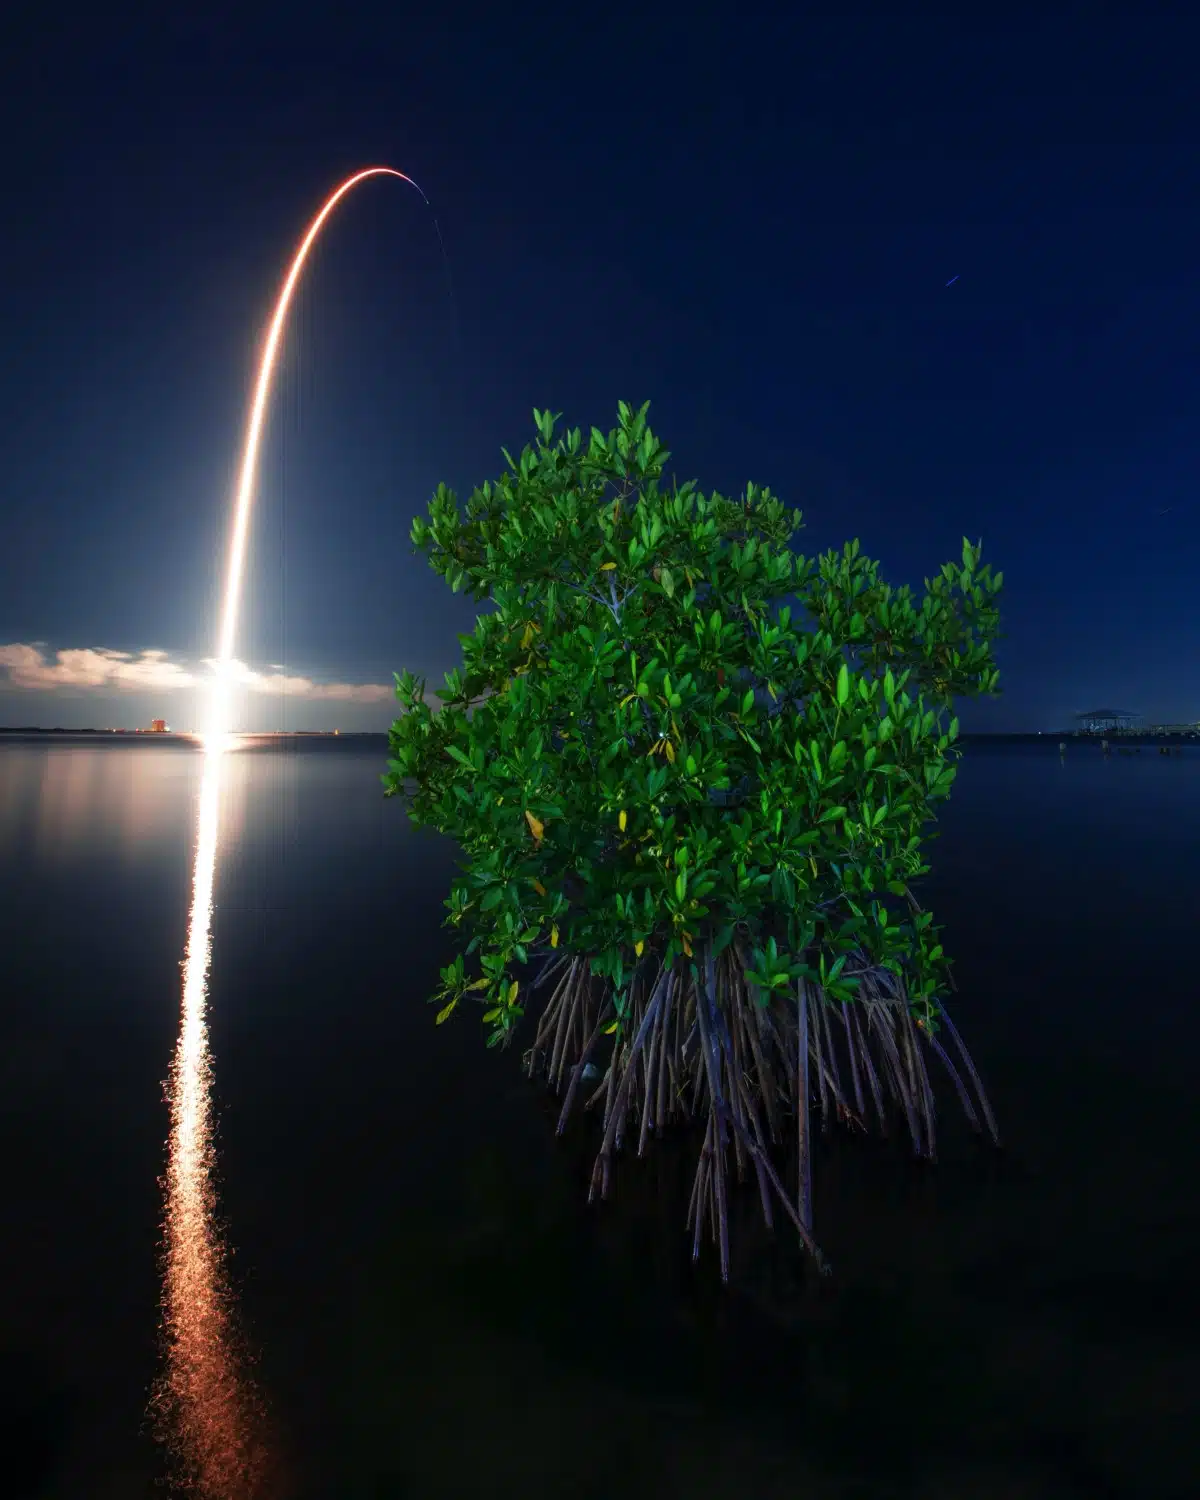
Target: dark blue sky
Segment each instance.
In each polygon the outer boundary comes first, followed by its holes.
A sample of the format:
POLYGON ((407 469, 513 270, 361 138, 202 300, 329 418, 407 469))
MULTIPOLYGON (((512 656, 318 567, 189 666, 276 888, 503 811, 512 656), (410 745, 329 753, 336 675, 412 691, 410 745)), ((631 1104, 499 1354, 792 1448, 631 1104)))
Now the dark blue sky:
MULTIPOLYGON (((664 8, 432 10, 442 19, 342 18, 303 5, 257 19, 105 21, 38 4, 11 26, 0 67, 8 210, 0 243, 0 649, 0 723, 123 724, 187 716, 187 692, 56 688, 58 651, 166 652, 156 672, 196 672, 211 649, 234 469, 257 341, 293 242, 327 191, 353 168, 382 161, 414 175, 431 198, 450 253, 454 298, 429 214, 412 191, 385 180, 361 188, 330 228, 300 296, 263 463, 240 656, 319 683, 387 684, 400 667, 441 674, 474 616, 410 553, 409 524, 440 479, 467 493, 528 439, 534 404, 607 427, 618 399, 647 400, 681 474, 732 492, 752 478, 804 507, 808 553, 858 535, 892 581, 918 584, 971 535, 1006 576, 1003 699, 964 711, 966 728, 1058 728, 1074 710, 1117 705, 1159 720, 1200 719, 1198 412, 1200 408, 1200 96, 1194 84, 1198 23, 1103 19, 1088 5, 1018 25, 862 10, 824 21, 725 6, 677 20, 664 8)), ((347 704, 270 694, 248 699, 247 724, 382 728, 393 702, 347 704)), ((84 681, 109 681, 114 658, 66 658, 84 681)))

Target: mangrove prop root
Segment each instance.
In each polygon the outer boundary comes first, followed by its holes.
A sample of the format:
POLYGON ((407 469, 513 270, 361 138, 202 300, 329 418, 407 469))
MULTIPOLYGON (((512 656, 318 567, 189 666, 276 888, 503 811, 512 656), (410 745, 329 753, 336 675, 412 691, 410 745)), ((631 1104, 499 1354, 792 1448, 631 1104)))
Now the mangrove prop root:
POLYGON ((824 1012, 824 1004, 819 1001, 811 1018, 812 1024, 811 1029, 813 1053, 813 1059, 816 1064, 821 1113, 822 1131, 828 1128, 828 1107, 826 1074, 821 1051, 823 1039, 822 1017, 824 1012))
POLYGON ((662 1043, 658 1059, 657 1093, 654 1123, 656 1133, 661 1137, 664 1126, 667 1107, 667 1054, 671 1032, 672 1014, 672 1003, 676 986, 676 977, 672 975, 665 1001, 664 1015, 661 1029, 662 1043))
POLYGON ((981 1115, 993 1140, 1000 1141, 994 1115, 971 1057, 944 1008, 938 1017, 948 1033, 946 1043, 913 1017, 902 978, 870 967, 864 956, 846 966, 859 986, 850 1001, 828 999, 819 986, 801 978, 790 995, 762 995, 745 981, 747 957, 737 943, 717 957, 708 945, 697 954, 696 979, 690 965, 651 974, 649 961, 638 968, 629 986, 622 1025, 614 1029, 614 997, 608 985, 600 991, 584 959, 555 962, 556 983, 540 1019, 528 1062, 563 1099, 557 1127, 561 1134, 580 1096, 584 1067, 605 1055, 603 1078, 581 1107, 588 1112, 602 1105, 601 1141, 591 1174, 589 1201, 608 1197, 614 1157, 628 1141, 638 1155, 673 1122, 691 1119, 704 1126, 686 1220, 696 1258, 706 1234, 716 1246, 723 1280, 730 1274, 729 1183, 745 1181, 752 1166, 765 1224, 773 1228, 776 1199, 820 1270, 829 1270, 812 1235, 812 1115, 819 1109, 823 1130, 832 1118, 865 1130, 868 1092, 882 1134, 895 1113, 903 1119, 917 1154, 933 1159, 936 1147, 936 1104, 928 1060, 935 1057, 947 1074, 971 1128, 979 1132, 981 1115), (795 1116, 797 1163, 792 1189, 786 1188, 772 1159, 789 1113, 795 1116))
POLYGON ((999 1145, 1000 1138, 996 1122, 986 1093, 973 1061, 950 1017, 943 1005, 940 1009, 940 1019, 944 1021, 957 1050, 969 1073, 975 1086, 977 1096, 994 1142, 999 1145))
POLYGON ((866 1045, 863 1026, 855 1009, 850 1010, 849 1019, 852 1029, 850 1046, 855 1053, 861 1058, 867 1077, 881 1133, 886 1135, 887 1121, 880 1084, 869 1049, 866 1045))
POLYGON ((608 1006, 602 1006, 600 1016, 578 1062, 572 1069, 571 1078, 556 1128, 556 1134, 562 1135, 584 1071, 607 1023, 609 1011, 608 1006))
POLYGON ((833 1035, 831 1020, 831 1005, 823 1003, 820 1008, 823 1031, 828 1058, 831 1091, 835 1101, 839 1106, 839 1114, 845 1108, 845 1104, 833 1035))
POLYGON ((798 985, 798 1028, 795 1106, 798 1125, 798 1184, 797 1207, 799 1216, 806 1230, 811 1230, 813 1221, 811 1187, 811 1117, 809 1081, 810 1039, 808 992, 807 982, 801 978, 798 985))
POLYGON ((952 1060, 938 1041, 936 1037, 931 1035, 928 1039, 929 1044, 944 1066, 954 1085, 966 1116, 972 1129, 978 1132, 982 1128, 976 1111, 961 1077, 952 1060))
POLYGON ((634 1041, 625 1060, 620 1083, 610 1093, 610 1101, 602 1144, 592 1179, 592 1198, 599 1185, 601 1198, 607 1196, 611 1156, 618 1131, 623 1121, 626 1102, 636 1073, 636 1062, 651 1024, 658 1011, 668 974, 664 969, 660 974, 651 999, 646 1006, 634 1041))

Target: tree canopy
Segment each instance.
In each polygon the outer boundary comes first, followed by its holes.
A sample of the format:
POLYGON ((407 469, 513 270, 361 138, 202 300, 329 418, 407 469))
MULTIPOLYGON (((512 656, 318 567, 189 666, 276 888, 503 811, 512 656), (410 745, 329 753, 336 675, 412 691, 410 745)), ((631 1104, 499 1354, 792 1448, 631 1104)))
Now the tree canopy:
POLYGON ((440 1021, 469 993, 482 1001, 491 1044, 507 1042, 524 1011, 522 965, 557 948, 587 957, 592 972, 611 985, 617 1040, 628 1016, 630 978, 642 967, 694 966, 701 940, 715 957, 737 937, 753 956, 747 976, 761 1003, 807 979, 832 1002, 854 998, 851 954, 902 977, 913 1019, 933 1032, 949 967, 930 915, 915 908, 908 883, 921 874, 924 829, 955 778, 954 697, 995 693, 1000 582, 971 542, 915 593, 885 583, 856 540, 811 560, 791 548, 802 517, 754 483, 736 500, 663 477, 670 456, 639 411, 622 402, 611 432, 558 431, 558 417, 535 410, 536 440, 465 502, 440 485, 411 538, 449 585, 491 605, 461 642, 463 659, 428 705, 425 680, 405 670, 395 677, 402 712, 391 729, 386 794, 405 794, 412 820, 454 837, 467 858, 447 902, 450 923, 472 932, 468 945, 442 973, 440 1021), (482 973, 470 975, 464 960, 476 952, 482 973))

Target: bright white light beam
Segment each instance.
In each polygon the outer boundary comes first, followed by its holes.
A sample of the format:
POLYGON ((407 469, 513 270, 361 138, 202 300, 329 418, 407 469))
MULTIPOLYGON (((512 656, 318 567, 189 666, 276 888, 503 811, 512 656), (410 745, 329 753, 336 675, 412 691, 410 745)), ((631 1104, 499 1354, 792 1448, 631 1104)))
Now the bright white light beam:
POLYGON ((281 340, 293 294, 311 248, 334 209, 349 192, 366 179, 381 175, 398 178, 412 186, 431 209, 430 201, 417 183, 408 175, 388 166, 363 168, 345 180, 330 194, 309 226, 293 258, 279 294, 263 348, 246 431, 237 490, 217 653, 217 684, 213 696, 211 731, 217 737, 227 732, 227 668, 232 660, 239 616, 249 522, 253 506, 259 447, 281 340))

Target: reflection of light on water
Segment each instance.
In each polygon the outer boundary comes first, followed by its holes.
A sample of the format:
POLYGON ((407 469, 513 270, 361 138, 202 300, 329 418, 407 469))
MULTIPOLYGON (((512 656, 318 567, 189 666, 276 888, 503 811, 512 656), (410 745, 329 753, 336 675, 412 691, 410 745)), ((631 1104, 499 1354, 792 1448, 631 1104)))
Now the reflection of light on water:
POLYGON ((168 1086, 171 1119, 166 1188, 164 1279, 165 1369, 156 1392, 155 1405, 162 1436, 174 1460, 179 1482, 209 1500, 248 1500, 261 1492, 264 1470, 259 1404, 238 1343, 223 1246, 216 1223, 215 1161, 210 1099, 212 1076, 206 1021, 206 996, 211 947, 212 900, 219 829, 221 781, 229 739, 213 735, 205 743, 179 1033, 168 1086))

